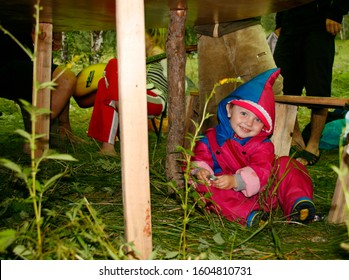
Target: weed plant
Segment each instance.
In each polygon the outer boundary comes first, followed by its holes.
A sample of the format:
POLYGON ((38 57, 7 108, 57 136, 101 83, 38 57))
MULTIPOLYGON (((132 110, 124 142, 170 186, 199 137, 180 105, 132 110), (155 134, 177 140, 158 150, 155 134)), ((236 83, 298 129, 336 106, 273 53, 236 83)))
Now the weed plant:
POLYGON ((203 125, 205 120, 206 120, 212 116, 212 114, 207 113, 207 107, 209 102, 212 98, 216 92, 216 88, 228 83, 242 83, 242 80, 239 78, 228 78, 222 80, 215 84, 210 94, 206 98, 206 99, 203 111, 203 116, 200 123, 192 122, 194 126, 194 134, 188 133, 186 137, 189 141, 189 146, 188 150, 183 147, 178 147, 178 152, 181 152, 183 158, 182 165, 184 170, 183 174, 184 178, 184 195, 176 188, 172 188, 179 197, 181 201, 181 206, 183 210, 183 226, 180 238, 179 247, 179 256, 184 259, 188 258, 187 257, 187 247, 188 247, 186 234, 186 230, 191 218, 192 213, 195 209, 198 204, 204 207, 204 201, 209 199, 209 192, 202 197, 200 197, 198 193, 193 190, 193 186, 190 182, 196 179, 191 176, 191 169, 194 168, 191 163, 191 159, 193 155, 193 150, 197 141, 201 138, 199 134, 203 125))

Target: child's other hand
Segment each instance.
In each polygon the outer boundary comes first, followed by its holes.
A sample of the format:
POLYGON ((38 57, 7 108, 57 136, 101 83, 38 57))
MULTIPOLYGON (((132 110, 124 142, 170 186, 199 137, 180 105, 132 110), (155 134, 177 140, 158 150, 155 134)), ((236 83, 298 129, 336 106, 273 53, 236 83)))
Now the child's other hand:
POLYGON ((212 185, 217 188, 220 189, 226 190, 231 189, 235 186, 236 182, 235 181, 235 177, 232 175, 223 175, 221 176, 217 176, 217 178, 216 180, 212 182, 212 185))

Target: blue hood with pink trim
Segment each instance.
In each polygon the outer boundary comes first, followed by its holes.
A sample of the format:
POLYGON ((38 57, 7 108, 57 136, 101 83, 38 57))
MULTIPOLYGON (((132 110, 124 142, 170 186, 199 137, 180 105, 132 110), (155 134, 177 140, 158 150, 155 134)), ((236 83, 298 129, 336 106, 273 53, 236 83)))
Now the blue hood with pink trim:
POLYGON ((273 68, 262 73, 256 76, 252 79, 246 82, 241 85, 219 103, 217 115, 219 122, 216 128, 218 138, 221 138, 219 142, 224 141, 222 138, 229 139, 233 137, 234 133, 231 127, 229 119, 227 115, 226 104, 231 103, 236 104, 253 112, 264 123, 264 127, 259 136, 268 137, 273 134, 275 117, 275 104, 274 93, 272 87, 276 79, 280 73, 280 68, 273 68))

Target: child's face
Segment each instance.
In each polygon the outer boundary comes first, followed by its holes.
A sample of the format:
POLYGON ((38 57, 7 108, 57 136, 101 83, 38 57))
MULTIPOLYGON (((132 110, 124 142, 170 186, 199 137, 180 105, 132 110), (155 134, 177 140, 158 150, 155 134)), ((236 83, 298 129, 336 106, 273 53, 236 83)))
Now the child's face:
POLYGON ((228 118, 230 118, 230 122, 231 126, 234 131, 240 138, 244 138, 251 137, 258 135, 263 129, 264 125, 260 119, 251 111, 242 107, 237 105, 228 104, 226 106, 228 118))

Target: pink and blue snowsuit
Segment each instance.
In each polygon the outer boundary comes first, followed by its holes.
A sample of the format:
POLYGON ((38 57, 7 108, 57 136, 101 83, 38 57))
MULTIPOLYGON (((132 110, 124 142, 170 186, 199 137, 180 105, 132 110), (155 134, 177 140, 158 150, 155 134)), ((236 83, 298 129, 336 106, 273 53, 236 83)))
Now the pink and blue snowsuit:
POLYGON ((231 175, 238 174, 245 186, 243 190, 237 191, 233 189, 225 190, 201 184, 195 184, 196 191, 203 194, 211 191, 210 202, 207 203, 208 208, 214 209, 231 221, 236 221, 245 225, 250 213, 255 210, 261 210, 269 212, 280 205, 286 217, 290 216, 296 202, 303 198, 313 200, 312 181, 305 167, 297 161, 287 156, 277 157, 274 153, 274 145, 269 139, 273 132, 275 115, 275 101, 272 86, 279 73, 279 69, 271 69, 257 76, 239 87, 219 103, 217 116, 219 121, 217 126, 206 131, 205 136, 197 142, 192 160, 194 168, 204 168, 216 175, 230 174, 231 175), (265 125, 262 131, 258 136, 242 139, 236 136, 230 124, 225 106, 229 103, 237 104, 250 110, 260 118, 265 125))

